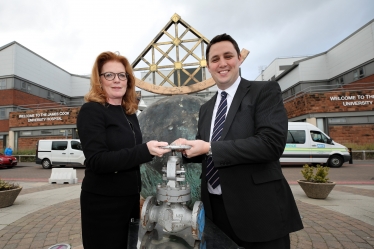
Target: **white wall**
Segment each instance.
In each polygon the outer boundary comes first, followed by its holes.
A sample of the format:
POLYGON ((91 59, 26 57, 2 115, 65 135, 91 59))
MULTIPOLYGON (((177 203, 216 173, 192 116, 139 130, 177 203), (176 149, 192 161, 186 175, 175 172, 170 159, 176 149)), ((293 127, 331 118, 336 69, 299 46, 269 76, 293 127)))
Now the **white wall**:
MULTIPOLYGON (((291 72, 284 76, 279 81, 282 91, 296 84, 301 81, 328 80, 356 67, 374 58, 374 22, 371 23, 359 30, 355 33, 348 37, 339 44, 336 45, 326 52, 314 57, 300 61, 298 66, 294 68, 291 72)), ((279 59, 275 59, 264 72, 264 80, 270 79, 273 75, 277 73, 277 69, 279 69, 279 65, 283 65, 287 64, 287 61, 282 61, 279 59)), ((256 80, 261 80, 261 75, 256 78, 256 80)))
POLYGON ((300 81, 322 80, 328 79, 329 77, 328 69, 327 58, 326 54, 324 54, 308 59, 299 63, 299 69, 300 81))
POLYGON ((282 66, 291 66, 296 61, 302 60, 303 59, 308 57, 304 56, 302 57, 297 57, 281 58, 277 58, 271 62, 267 68, 254 80, 257 81, 266 81, 270 79, 274 76, 276 77, 286 70, 280 70, 279 67, 282 66))
POLYGON ((0 76, 7 75, 13 75, 14 73, 14 56, 15 50, 14 45, 12 45, 0 51, 0 76))
POLYGON ((294 85, 300 81, 300 78, 299 67, 296 67, 289 73, 283 77, 282 77, 278 82, 280 86, 282 92, 283 91, 288 88, 294 85))
POLYGON ((342 73, 367 61, 374 58, 374 22, 365 27, 357 33, 348 38, 348 39, 330 50, 328 53, 328 57, 329 73, 328 78, 331 78, 342 73))
POLYGON ((26 49, 18 44, 15 44, 15 75, 21 77, 58 92, 70 96, 71 94, 70 74, 26 49))
POLYGON ((74 97, 85 96, 83 95, 87 94, 90 88, 90 78, 81 76, 72 75, 71 78, 71 92, 69 96, 74 97))
POLYGON ((367 26, 331 49, 327 53, 299 62, 299 73, 301 81, 322 80, 328 80, 374 58, 374 44, 373 31, 374 22, 367 26))
POLYGON ((255 80, 256 81, 266 81, 270 79, 271 79, 271 77, 275 75, 277 71, 277 68, 279 68, 278 64, 279 60, 280 59, 276 59, 272 61, 260 74, 255 80))

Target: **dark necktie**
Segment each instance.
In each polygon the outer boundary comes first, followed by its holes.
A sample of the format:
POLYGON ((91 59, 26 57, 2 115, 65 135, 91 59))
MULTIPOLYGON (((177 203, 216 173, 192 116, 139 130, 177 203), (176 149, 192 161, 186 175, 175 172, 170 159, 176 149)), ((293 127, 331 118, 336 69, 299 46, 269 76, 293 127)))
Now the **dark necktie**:
MULTIPOLYGON (((221 100, 217 111, 212 135, 211 142, 216 141, 218 141, 221 137, 221 135, 223 128, 226 116, 227 108, 227 93, 223 91, 222 93, 221 91, 221 100)), ((211 186, 212 186, 214 190, 220 183, 218 170, 214 167, 214 162, 213 164, 212 156, 209 156, 207 160, 207 173, 206 175, 209 182, 211 186)))

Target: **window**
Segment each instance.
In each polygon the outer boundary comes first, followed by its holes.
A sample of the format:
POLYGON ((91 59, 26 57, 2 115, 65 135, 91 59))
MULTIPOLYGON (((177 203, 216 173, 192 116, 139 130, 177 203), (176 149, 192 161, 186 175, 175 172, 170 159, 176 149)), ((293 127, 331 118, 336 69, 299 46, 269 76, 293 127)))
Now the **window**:
POLYGON ((322 133, 318 131, 310 131, 311 137, 314 142, 323 143, 328 143, 328 138, 322 133))
POLYGON ((82 150, 82 147, 80 142, 76 141, 71 141, 71 148, 74 149, 78 150, 82 150))
POLYGON ((328 120, 330 125, 331 124, 343 124, 347 122, 346 119, 347 118, 342 117, 339 117, 335 118, 329 118, 328 120))
POLYGON ((5 111, 7 109, 3 108, 0 108, 0 119, 5 119, 6 118, 5 111))
POLYGON ((322 118, 317 118, 316 121, 316 125, 318 128, 324 132, 325 132, 324 125, 324 119, 322 118))
POLYGON ((47 98, 53 100, 54 98, 54 93, 53 93, 50 91, 48 91, 47 98))
MULTIPOLYGON (((37 130, 23 131, 18 134, 21 136, 65 136, 65 130, 53 129, 48 129, 44 130, 37 130)), ((70 133, 71 135, 71 129, 67 129, 69 135, 70 133)))
POLYGON ((354 80, 356 80, 364 77, 364 71, 363 67, 356 69, 353 73, 354 80))
POLYGON ((339 85, 344 85, 344 78, 342 77, 340 77, 336 79, 336 84, 339 85))
POLYGON ((32 135, 32 131, 21 131, 20 134, 20 136, 31 136, 32 135))
POLYGON ((306 138, 304 130, 288 130, 287 139, 287 143, 290 144, 304 144, 305 142, 305 138, 306 138))
POLYGON ((25 82, 21 82, 21 90, 29 92, 31 91, 31 85, 25 82))
POLYGON ((67 129, 65 130, 59 130, 59 135, 68 136, 66 135, 71 135, 72 134, 72 130, 71 129, 67 129))
POLYGON ((7 88, 6 81, 5 79, 0 79, 0 90, 3 90, 7 88))
POLYGON ((295 95, 295 88, 293 88, 295 87, 291 88, 291 95, 295 95))
POLYGON ((53 141, 52 144, 52 150, 66 150, 67 148, 67 143, 69 142, 65 141, 53 141))

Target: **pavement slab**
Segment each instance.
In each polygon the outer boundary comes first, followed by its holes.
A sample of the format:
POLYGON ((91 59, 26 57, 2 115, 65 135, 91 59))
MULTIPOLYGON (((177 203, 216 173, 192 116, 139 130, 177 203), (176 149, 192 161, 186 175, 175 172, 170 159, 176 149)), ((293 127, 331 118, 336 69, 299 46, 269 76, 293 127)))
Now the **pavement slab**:
MULTIPOLYGON (((79 196, 80 192, 80 184, 66 185, 54 185, 46 183, 29 182, 21 184, 24 188, 13 206, 0 209, 0 248, 8 249, 13 248, 24 249, 46 249, 57 243, 66 243, 71 245, 73 249, 83 249, 82 243, 79 196)), ((292 249, 327 248, 374 248, 374 223, 373 219, 374 193, 374 186, 360 185, 336 185, 326 200, 309 199, 298 185, 291 185, 291 189, 296 200, 305 229, 290 234, 292 249)))

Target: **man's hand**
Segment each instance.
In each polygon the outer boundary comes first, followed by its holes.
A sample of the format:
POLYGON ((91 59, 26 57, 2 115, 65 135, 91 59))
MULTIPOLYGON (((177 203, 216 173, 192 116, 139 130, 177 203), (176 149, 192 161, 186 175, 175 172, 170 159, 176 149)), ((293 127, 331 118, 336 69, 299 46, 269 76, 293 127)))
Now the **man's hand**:
POLYGON ((183 155, 188 158, 197 156, 208 153, 210 147, 210 143, 202 140, 187 140, 183 138, 180 138, 176 140, 171 144, 178 145, 187 145, 191 146, 191 148, 187 150, 179 150, 177 151, 182 152, 183 155))

